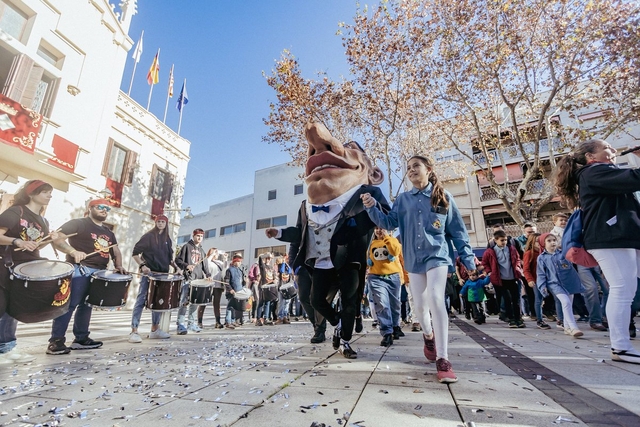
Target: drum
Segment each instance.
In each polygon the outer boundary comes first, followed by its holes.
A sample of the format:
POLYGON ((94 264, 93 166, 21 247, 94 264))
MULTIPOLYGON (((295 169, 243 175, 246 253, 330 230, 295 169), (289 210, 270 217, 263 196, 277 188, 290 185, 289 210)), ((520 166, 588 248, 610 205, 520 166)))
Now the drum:
POLYGON ((199 279, 193 280, 189 283, 189 302, 194 305, 206 305, 212 302, 212 296, 213 282, 206 279, 199 279))
POLYGON ((38 260, 21 264, 13 268, 12 280, 9 285, 9 303, 7 307, 7 313, 19 321, 26 323, 33 323, 53 319, 65 314, 68 310, 71 292, 71 280, 74 270, 73 265, 66 262, 54 260, 38 260))
POLYGON ((176 274, 156 274, 149 275, 149 291, 146 306, 149 309, 156 311, 167 311, 179 307, 180 297, 180 291, 184 277, 176 274))
POLYGON ((128 288, 132 280, 132 276, 128 274, 122 274, 109 270, 100 270, 92 273, 91 276, 88 295, 87 296, 85 302, 95 307, 121 307, 125 305, 128 294, 128 288))

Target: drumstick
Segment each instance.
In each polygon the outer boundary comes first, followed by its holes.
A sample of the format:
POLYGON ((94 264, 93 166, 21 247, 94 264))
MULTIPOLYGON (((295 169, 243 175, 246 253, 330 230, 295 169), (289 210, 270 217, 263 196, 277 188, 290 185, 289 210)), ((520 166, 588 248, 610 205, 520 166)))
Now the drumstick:
MULTIPOLYGON (((175 273, 170 273, 154 272, 152 271, 148 274, 132 272, 129 272, 128 274, 140 276, 147 276, 150 274, 169 274, 178 275, 175 273)), ((220 284, 226 284, 226 282, 213 279, 209 280, 212 282, 222 283, 220 284)))
POLYGON ((113 247, 118 245, 117 243, 112 245, 111 245, 105 248, 98 250, 95 251, 86 255, 85 258, 89 257, 90 256, 94 255, 105 250, 105 249, 109 249, 113 247))
MULTIPOLYGON (((73 233, 63 237, 65 238, 60 237, 56 239, 53 239, 52 242, 54 242, 66 239, 66 238, 71 237, 77 235, 77 233, 73 233)), ((47 244, 51 242, 46 242, 47 239, 51 237, 50 235, 38 243, 38 248, 39 248, 45 244, 46 243, 47 244)), ((13 251, 24 251, 27 249, 25 248, 17 248, 13 251)))
MULTIPOLYGON (((51 237, 52 232, 50 232, 46 237, 39 242, 38 243, 38 247, 44 243, 51 237)), ((17 248, 13 250, 16 251, 24 251, 27 249, 25 248, 17 248)), ((54 232, 58 232, 61 230, 59 229, 58 229, 54 231, 54 232)))

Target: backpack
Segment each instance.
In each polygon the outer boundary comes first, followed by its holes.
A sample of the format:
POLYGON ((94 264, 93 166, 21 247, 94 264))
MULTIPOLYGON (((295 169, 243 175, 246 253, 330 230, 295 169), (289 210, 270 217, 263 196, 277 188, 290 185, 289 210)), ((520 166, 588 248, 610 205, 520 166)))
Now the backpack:
POLYGON ((586 267, 596 267, 598 264, 594 257, 584 249, 583 234, 583 211, 578 207, 571 215, 567 222, 562 239, 562 254, 570 262, 586 267))

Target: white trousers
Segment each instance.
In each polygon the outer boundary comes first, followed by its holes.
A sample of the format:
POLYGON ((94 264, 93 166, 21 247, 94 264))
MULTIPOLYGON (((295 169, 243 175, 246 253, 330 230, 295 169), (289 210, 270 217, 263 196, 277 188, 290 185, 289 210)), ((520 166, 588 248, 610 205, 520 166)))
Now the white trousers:
POLYGON ((588 250, 594 257, 599 264, 610 286, 609 295, 606 306, 607 320, 609 325, 611 344, 612 349, 629 351, 634 349, 631 343, 628 329, 630 321, 631 305, 636 292, 638 276, 640 272, 640 250, 624 248, 626 249, 596 249, 588 250))
POLYGON ((448 316, 445 303, 445 292, 448 268, 445 266, 440 266, 432 269, 423 274, 417 274, 409 273, 411 293, 413 297, 413 316, 421 325, 425 335, 435 334, 437 359, 443 358, 448 360, 448 316))

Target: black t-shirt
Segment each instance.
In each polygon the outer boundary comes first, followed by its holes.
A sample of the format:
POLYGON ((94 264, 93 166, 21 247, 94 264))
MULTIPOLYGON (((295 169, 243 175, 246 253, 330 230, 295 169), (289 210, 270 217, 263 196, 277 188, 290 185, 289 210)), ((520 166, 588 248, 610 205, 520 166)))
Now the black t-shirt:
POLYGON ((140 237, 142 238, 135 244, 133 251, 133 255, 141 255, 148 268, 154 272, 169 272, 169 268, 173 259, 172 239, 159 234, 157 231, 153 230, 140 237))
MULTIPOLYGON (((83 252, 87 254, 97 251, 99 252, 86 258, 81 264, 91 268, 106 269, 110 259, 110 255, 113 256, 113 250, 106 248, 117 243, 114 233, 105 226, 99 226, 92 221, 89 217, 70 220, 61 227, 61 232, 66 235, 77 233, 76 235, 68 238, 68 242, 75 250, 83 252)), ((74 263, 73 256, 67 255, 67 262, 74 263)))
MULTIPOLYGON (((48 221, 40 215, 33 212, 25 206, 13 206, 4 211, 0 216, 0 228, 8 229, 5 234, 6 237, 19 238, 25 241, 39 241, 45 238, 49 233, 48 221)), ((43 259, 39 254, 39 250, 32 251, 14 251, 15 247, 9 245, 8 250, 12 251, 11 254, 14 264, 20 264, 25 262, 43 259)))

